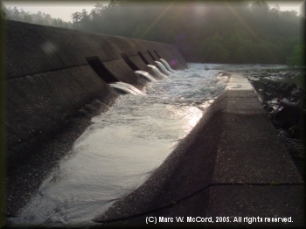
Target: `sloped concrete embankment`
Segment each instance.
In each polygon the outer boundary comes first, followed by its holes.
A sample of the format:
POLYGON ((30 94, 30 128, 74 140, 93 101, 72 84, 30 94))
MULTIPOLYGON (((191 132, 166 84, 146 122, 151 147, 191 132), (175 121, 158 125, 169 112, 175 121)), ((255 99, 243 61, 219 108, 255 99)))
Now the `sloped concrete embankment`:
POLYGON ((152 221, 157 220, 157 226, 162 226, 159 222, 160 217, 171 217, 164 220, 163 225, 171 226, 172 222, 176 222, 175 217, 184 217, 185 224, 188 216, 201 217, 211 217, 215 223, 197 223, 204 226, 234 226, 243 225, 259 227, 275 226, 294 227, 304 225, 304 183, 285 147, 280 140, 271 122, 265 113, 252 87, 245 78, 237 74, 232 74, 227 90, 209 107, 198 124, 192 131, 179 145, 166 160, 144 184, 136 190, 118 201, 102 215, 96 217, 97 227, 104 226, 146 224, 146 217, 153 216, 152 221), (293 222, 286 222, 272 223, 275 217, 291 217, 293 222), (244 217, 255 217, 250 219, 252 224, 245 222, 233 222, 235 215, 245 221, 244 217), (264 220, 268 216, 271 222, 255 222, 258 216, 264 220), (232 220, 230 223, 216 223, 216 217, 222 217, 222 221, 232 220))
POLYGON ((167 60, 174 69, 186 69, 186 63, 174 46, 155 42, 91 33, 59 28, 42 26, 12 21, 6 21, 6 28, 7 40, 6 44, 7 78, 7 116, 6 127, 7 131, 8 163, 16 165, 29 155, 33 150, 58 132, 66 121, 85 105, 98 100, 101 106, 107 109, 118 95, 108 84, 119 81, 130 84, 141 89, 147 81, 133 72, 137 70, 147 70, 147 64, 154 64, 154 60, 161 58, 167 60))

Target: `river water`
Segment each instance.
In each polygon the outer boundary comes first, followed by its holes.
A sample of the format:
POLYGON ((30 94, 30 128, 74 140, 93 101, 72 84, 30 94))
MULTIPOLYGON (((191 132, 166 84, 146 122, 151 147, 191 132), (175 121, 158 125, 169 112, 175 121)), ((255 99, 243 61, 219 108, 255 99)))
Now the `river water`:
POLYGON ((140 186, 165 159, 173 150, 181 139, 185 137, 196 124, 202 116, 204 111, 225 88, 228 77, 219 75, 223 71, 234 71, 282 67, 284 66, 240 65, 202 64, 189 63, 186 70, 175 71, 163 79, 149 83, 143 91, 139 91, 131 86, 122 84, 118 86, 131 93, 120 96, 112 107, 106 112, 92 118, 92 123, 74 144, 71 150, 41 185, 37 193, 20 212, 19 216, 14 219, 15 224, 37 224, 60 223, 66 224, 86 222, 101 214, 119 198, 140 186))

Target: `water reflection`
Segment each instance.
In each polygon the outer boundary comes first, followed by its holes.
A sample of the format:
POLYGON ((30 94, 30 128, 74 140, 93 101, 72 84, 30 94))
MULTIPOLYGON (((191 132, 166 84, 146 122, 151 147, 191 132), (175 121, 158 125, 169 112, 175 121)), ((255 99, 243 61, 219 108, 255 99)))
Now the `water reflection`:
POLYGON ((150 173, 160 165, 173 149, 177 140, 185 137, 194 126, 202 115, 202 111, 195 107, 160 104, 132 95, 126 95, 108 112, 92 119, 93 123, 75 143, 72 150, 66 158, 62 160, 59 166, 42 185, 39 193, 23 210, 21 214, 23 222, 41 223, 46 222, 79 222, 93 219, 93 213, 102 212, 108 207, 109 203, 130 192, 143 183, 150 173))

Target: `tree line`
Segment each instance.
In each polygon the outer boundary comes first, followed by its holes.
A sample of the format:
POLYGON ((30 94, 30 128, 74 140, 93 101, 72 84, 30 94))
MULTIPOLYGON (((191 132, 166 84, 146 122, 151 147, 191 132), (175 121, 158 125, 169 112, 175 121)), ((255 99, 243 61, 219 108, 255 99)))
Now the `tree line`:
POLYGON ((25 12, 23 9, 19 9, 16 7, 3 7, 2 12, 3 16, 8 20, 22 21, 23 22, 38 24, 42 25, 59 27, 66 28, 72 28, 72 23, 70 22, 66 22, 61 19, 57 18, 52 18, 50 15, 43 12, 39 11, 36 13, 25 12))
POLYGON ((96 3, 94 9, 89 12, 85 11, 72 13, 72 23, 64 25, 69 28, 92 32, 149 40, 174 44, 181 52, 187 61, 200 62, 231 63, 253 63, 276 64, 303 65, 305 49, 302 29, 306 18, 298 15, 296 11, 280 11, 277 5, 271 8, 266 2, 261 0, 253 1, 225 1, 215 2, 197 1, 183 2, 175 1, 141 2, 113 0, 107 5, 96 3))

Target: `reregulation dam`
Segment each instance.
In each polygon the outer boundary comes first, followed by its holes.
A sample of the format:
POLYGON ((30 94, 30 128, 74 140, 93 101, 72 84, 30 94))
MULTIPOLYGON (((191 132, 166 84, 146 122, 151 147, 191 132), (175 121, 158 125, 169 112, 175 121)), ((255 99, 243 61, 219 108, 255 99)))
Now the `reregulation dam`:
POLYGON ((187 225, 209 227, 255 226, 304 227, 304 181, 266 113, 256 92, 242 70, 257 68, 278 68, 282 66, 187 63, 175 46, 156 42, 31 24, 7 20, 6 25, 6 121, 7 149, 6 206, 7 222, 5 226, 9 228, 32 228, 45 226, 58 228, 73 227, 92 228, 154 224, 158 226, 187 225))

